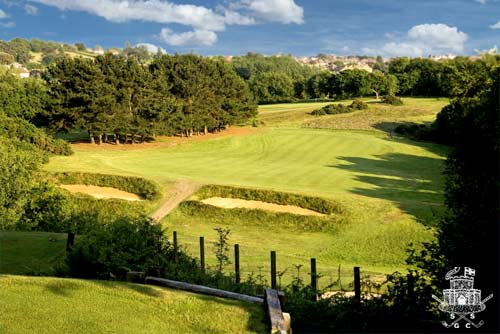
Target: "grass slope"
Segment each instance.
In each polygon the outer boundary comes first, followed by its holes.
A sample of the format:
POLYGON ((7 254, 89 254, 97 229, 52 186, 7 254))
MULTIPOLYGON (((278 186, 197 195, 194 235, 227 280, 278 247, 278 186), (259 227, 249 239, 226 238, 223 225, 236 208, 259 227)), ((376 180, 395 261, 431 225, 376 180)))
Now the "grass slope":
POLYGON ((261 119, 268 117, 267 122, 279 127, 268 127, 251 134, 184 143, 173 147, 164 147, 123 150, 76 147, 74 156, 66 157, 52 157, 47 169, 53 171, 78 171, 140 176, 165 184, 177 179, 185 179, 200 183, 230 185, 284 191, 331 198, 341 203, 349 211, 349 223, 338 230, 325 233, 308 233, 279 226, 278 222, 265 227, 245 223, 245 217, 229 213, 220 215, 220 219, 211 219, 195 213, 178 209, 163 221, 170 230, 178 230, 179 236, 193 254, 198 254, 196 241, 201 234, 211 241, 215 239, 213 228, 226 225, 233 231, 231 242, 239 242, 242 248, 242 265, 254 272, 268 266, 269 249, 277 250, 282 271, 297 263, 308 264, 310 257, 317 257, 320 270, 333 273, 339 264, 349 267, 359 265, 366 270, 385 273, 404 268, 405 250, 410 242, 416 243, 432 238, 432 233, 424 227, 434 225, 443 207, 443 164, 446 148, 438 145, 388 137, 379 125, 384 122, 419 121, 431 120, 447 101, 434 99, 405 99, 405 106, 395 107, 374 104, 365 112, 315 118, 306 114, 323 104, 292 104, 261 107, 261 119), (340 129, 314 129, 301 127, 306 119, 329 122, 340 117, 347 117, 340 129), (280 115, 270 122, 271 115, 280 115), (371 115, 372 119, 363 121, 371 115))
POLYGON ((0 232, 0 274, 21 274, 25 275, 42 274, 51 274, 55 266, 63 260, 65 256, 66 234, 35 232, 0 232))
POLYGON ((45 334, 54 333, 121 333, 180 333, 184 334, 195 333, 263 333, 267 330, 264 324, 264 312, 261 306, 156 287, 114 282, 50 278, 40 278, 13 276, 0 276, 0 300, 2 300, 2 312, 0 312, 0 333, 18 334, 31 333, 45 334))

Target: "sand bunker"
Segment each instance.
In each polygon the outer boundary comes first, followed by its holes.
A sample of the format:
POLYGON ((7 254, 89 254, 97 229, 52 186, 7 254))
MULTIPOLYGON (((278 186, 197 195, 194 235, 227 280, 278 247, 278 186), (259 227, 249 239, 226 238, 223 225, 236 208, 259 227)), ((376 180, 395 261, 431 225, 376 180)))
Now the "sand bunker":
POLYGON ((287 205, 282 205, 258 201, 252 200, 247 200, 230 198, 212 197, 201 201, 202 203, 218 207, 231 209, 232 208, 240 208, 259 209, 276 212, 292 213, 293 214, 313 216, 325 216, 325 215, 315 211, 307 209, 302 208, 297 206, 287 205))
POLYGON ((73 193, 82 193, 87 194, 99 199, 108 199, 106 198, 120 199, 130 201, 139 201, 143 200, 140 196, 114 188, 110 187, 104 187, 88 185, 60 185, 60 187, 69 191, 73 193))

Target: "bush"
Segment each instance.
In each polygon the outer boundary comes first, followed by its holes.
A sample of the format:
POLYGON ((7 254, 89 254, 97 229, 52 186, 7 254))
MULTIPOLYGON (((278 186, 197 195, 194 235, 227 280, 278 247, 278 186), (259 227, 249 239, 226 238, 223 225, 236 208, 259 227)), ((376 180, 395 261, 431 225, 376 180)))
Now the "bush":
POLYGON ((155 200, 160 198, 161 194, 159 186, 153 182, 142 178, 136 177, 101 174, 84 173, 74 172, 66 172, 62 173, 55 173, 54 176, 61 184, 78 184, 91 185, 116 188, 125 191, 138 195, 147 200, 155 200))
POLYGON ((311 114, 316 116, 329 115, 348 113, 352 112, 355 110, 351 107, 343 104, 331 104, 316 110, 312 111, 311 114))
POLYGON ((383 97, 381 103, 388 104, 396 106, 400 106, 404 104, 403 103, 402 99, 392 95, 387 95, 383 97))
POLYGON ((59 139, 55 139, 48 135, 43 131, 24 119, 9 117, 0 112, 0 135, 12 139, 17 139, 20 141, 29 143, 41 150, 58 155, 65 155, 67 156, 73 154, 71 147, 66 141, 59 139))
POLYGON ((360 100, 354 100, 349 107, 355 110, 363 110, 368 108, 368 104, 360 100))
POLYGON ((173 249, 162 232, 161 227, 153 222, 150 218, 143 217, 136 219, 121 218, 110 224, 102 225, 97 225, 88 233, 82 236, 77 236, 73 250, 68 256, 66 262, 71 276, 81 278, 114 279, 124 279, 127 271, 142 271, 157 276, 167 267, 167 263, 173 259, 173 249))

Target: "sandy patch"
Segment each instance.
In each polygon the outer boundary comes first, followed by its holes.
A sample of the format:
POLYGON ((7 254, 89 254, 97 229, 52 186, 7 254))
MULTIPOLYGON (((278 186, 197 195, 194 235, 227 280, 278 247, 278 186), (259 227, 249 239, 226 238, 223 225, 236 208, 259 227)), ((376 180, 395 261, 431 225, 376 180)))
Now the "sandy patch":
POLYGON ((212 197, 201 201, 202 203, 218 207, 231 209, 232 208, 240 208, 259 209, 276 212, 290 213, 295 214, 301 215, 316 216, 325 216, 324 214, 311 210, 302 208, 297 206, 289 205, 282 205, 252 200, 247 200, 230 198, 212 197))
POLYGON ((161 206, 151 217, 159 221, 169 214, 172 210, 176 208, 183 200, 193 194, 200 186, 197 184, 186 181, 178 181, 170 191, 165 202, 161 206))
POLYGON ((143 200, 141 197, 135 194, 120 190, 115 188, 109 187, 103 187, 88 185, 60 185, 60 187, 69 191, 73 193, 82 193, 87 194, 99 199, 105 199, 109 198, 120 199, 130 201, 139 201, 143 200))

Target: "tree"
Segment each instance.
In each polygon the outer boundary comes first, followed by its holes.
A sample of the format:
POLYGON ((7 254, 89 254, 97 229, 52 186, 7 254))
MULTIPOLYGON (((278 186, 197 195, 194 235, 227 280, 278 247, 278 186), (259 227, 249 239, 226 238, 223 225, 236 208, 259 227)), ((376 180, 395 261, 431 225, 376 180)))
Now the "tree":
POLYGON ((261 103, 288 102, 294 97, 294 88, 292 79, 287 74, 275 72, 266 72, 254 76, 250 81, 249 85, 256 99, 261 103))
POLYGON ((24 207, 29 197, 29 194, 34 185, 34 181, 41 164, 44 160, 44 156, 41 152, 34 149, 30 144, 21 142, 14 139, 10 139, 0 136, 0 184, 3 184, 0 188, 0 229, 12 229, 22 216, 24 211, 24 207))
POLYGON ((0 52, 0 64, 3 65, 9 65, 13 63, 14 61, 14 57, 10 54, 4 52, 0 52))
POLYGON ((75 43, 75 47, 76 47, 78 51, 86 51, 87 48, 86 48, 85 44, 80 42, 81 43, 75 43))

